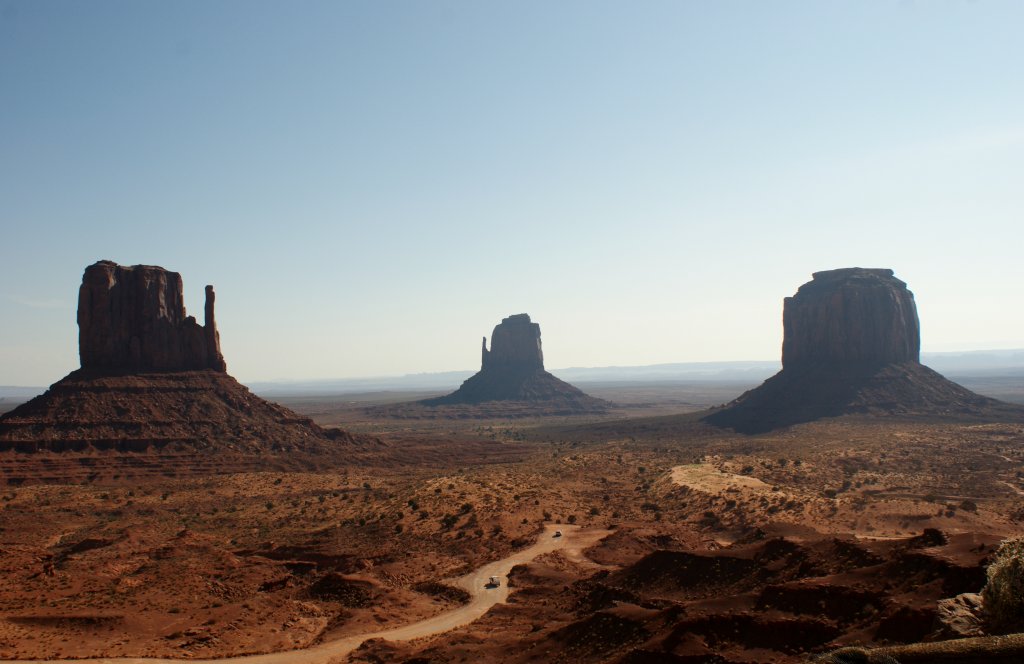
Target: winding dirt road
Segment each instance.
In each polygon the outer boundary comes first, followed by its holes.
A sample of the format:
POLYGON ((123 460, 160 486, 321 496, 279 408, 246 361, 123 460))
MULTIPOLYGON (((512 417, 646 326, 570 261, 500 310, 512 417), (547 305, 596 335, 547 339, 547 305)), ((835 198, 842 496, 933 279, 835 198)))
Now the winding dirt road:
POLYGON ((400 627, 333 640, 310 648, 264 654, 212 659, 184 659, 132 657, 47 660, 0 660, 12 664, 41 664, 58 661, 62 664, 180 664, 187 661, 191 664, 329 664, 346 661, 348 655, 369 639, 381 638, 391 641, 406 641, 440 634, 468 624, 481 617, 495 604, 504 603, 508 597, 507 575, 515 565, 526 563, 543 554, 564 549, 574 559, 582 557, 582 550, 594 544, 611 532, 606 530, 582 530, 578 526, 548 525, 536 543, 503 559, 485 565, 470 573, 448 582, 469 591, 471 598, 470 603, 430 618, 400 627), (490 576, 498 576, 503 581, 498 588, 486 588, 490 576), (561 537, 553 537, 556 530, 563 532, 561 537))

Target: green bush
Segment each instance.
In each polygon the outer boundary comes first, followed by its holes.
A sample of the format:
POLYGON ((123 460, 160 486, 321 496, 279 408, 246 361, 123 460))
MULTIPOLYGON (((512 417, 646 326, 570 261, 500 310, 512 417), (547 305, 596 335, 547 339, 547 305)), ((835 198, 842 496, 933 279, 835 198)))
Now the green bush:
POLYGON ((1009 633, 1024 628, 1024 536, 1003 540, 987 570, 987 582, 982 591, 982 595, 987 619, 993 632, 1009 633))

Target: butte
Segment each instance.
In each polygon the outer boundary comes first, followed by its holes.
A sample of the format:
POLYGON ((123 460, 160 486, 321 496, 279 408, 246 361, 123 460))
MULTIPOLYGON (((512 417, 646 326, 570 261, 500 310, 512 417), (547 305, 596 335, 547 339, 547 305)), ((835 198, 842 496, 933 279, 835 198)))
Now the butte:
POLYGON ((368 442, 337 429, 327 430, 286 408, 257 397, 227 373, 215 320, 213 287, 207 285, 203 326, 185 312, 181 275, 153 265, 122 266, 107 260, 86 267, 78 299, 79 350, 81 367, 51 386, 46 392, 0 417, 0 482, 51 481, 205 473, 332 466, 368 442))
POLYGON ((784 335, 781 371, 756 388, 703 418, 707 423, 745 433, 760 433, 782 427, 829 417, 854 414, 900 415, 959 420, 1024 417, 1024 409, 973 393, 920 363, 920 328, 913 295, 890 269, 845 268, 814 273, 811 281, 802 285, 794 296, 785 298, 783 312, 784 335))
POLYGON ((540 327, 526 313, 506 317, 494 328, 491 338, 491 350, 487 349, 487 338, 483 337, 481 370, 465 381, 454 393, 420 402, 428 406, 468 405, 487 404, 492 407, 507 405, 517 406, 525 412, 549 414, 599 413, 605 411, 609 404, 602 400, 589 396, 577 388, 555 377, 544 369, 540 327))

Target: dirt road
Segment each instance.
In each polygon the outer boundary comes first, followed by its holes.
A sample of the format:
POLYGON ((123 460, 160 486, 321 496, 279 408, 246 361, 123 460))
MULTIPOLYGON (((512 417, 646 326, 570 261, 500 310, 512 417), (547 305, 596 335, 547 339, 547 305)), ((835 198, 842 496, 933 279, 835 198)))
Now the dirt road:
POLYGON ((526 563, 545 553, 565 549, 575 558, 581 556, 580 552, 609 534, 606 530, 581 530, 578 526, 548 525, 536 543, 503 559, 487 564, 464 576, 449 582, 468 591, 471 597, 470 603, 425 620, 392 629, 352 636, 328 642, 306 649, 219 659, 181 659, 134 657, 48 660, 1 660, 13 664, 39 664, 56 661, 66 664, 178 664, 184 661, 196 664, 327 664, 344 662, 349 654, 367 640, 378 638, 394 641, 406 641, 436 635, 470 623, 482 616, 495 604, 505 602, 508 596, 507 575, 514 565, 526 563), (502 583, 496 588, 486 588, 490 576, 500 577, 502 583), (562 537, 553 537, 555 530, 561 530, 562 537))

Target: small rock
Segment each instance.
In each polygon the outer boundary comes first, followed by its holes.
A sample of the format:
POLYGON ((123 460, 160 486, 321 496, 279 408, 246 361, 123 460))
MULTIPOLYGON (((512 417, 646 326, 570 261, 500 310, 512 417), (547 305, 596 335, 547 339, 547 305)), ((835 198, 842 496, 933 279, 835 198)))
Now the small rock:
POLYGON ((983 628, 983 601, 981 595, 977 593, 964 593, 951 598, 939 600, 937 607, 937 615, 936 619, 939 626, 935 634, 940 638, 945 639, 983 636, 985 632, 983 628))

